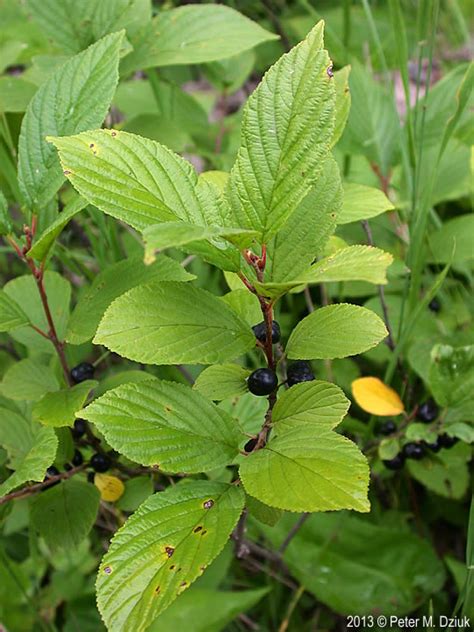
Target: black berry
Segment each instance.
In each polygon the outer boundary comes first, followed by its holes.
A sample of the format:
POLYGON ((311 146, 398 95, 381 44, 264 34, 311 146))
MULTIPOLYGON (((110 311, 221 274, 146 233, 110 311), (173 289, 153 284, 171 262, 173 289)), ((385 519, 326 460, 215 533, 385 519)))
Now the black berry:
POLYGON ((417 419, 425 423, 430 423, 434 421, 438 417, 439 409, 437 405, 432 398, 421 404, 417 411, 416 415, 417 419))
POLYGON ((90 460, 90 464, 95 471, 101 473, 106 472, 110 468, 111 464, 110 458, 103 454, 99 453, 95 453, 90 460))
POLYGON ((411 442, 404 445, 402 450, 403 454, 407 459, 420 460, 424 457, 425 453, 425 447, 420 443, 415 443, 411 442))
POLYGON ((246 443, 244 447, 244 451, 248 453, 252 452, 256 446, 259 438, 255 437, 253 438, 252 438, 246 443))
POLYGON ((439 312, 441 308, 441 304, 440 303, 436 298, 433 298, 428 305, 429 308, 432 312, 437 313, 439 312))
POLYGON ((247 382, 248 388, 251 393, 258 396, 265 396, 270 394, 276 389, 278 382, 277 375, 273 370, 266 368, 256 370, 252 373, 250 375, 247 382))
POLYGON ((77 384, 82 382, 93 378, 94 374, 94 367, 92 364, 85 362, 79 364, 71 370, 70 375, 73 382, 77 384))
POLYGON ((388 420, 381 424, 379 429, 379 433, 383 435, 388 435, 392 434, 396 431, 397 427, 395 423, 391 420, 388 420))
MULTIPOLYGON (((263 343, 267 342, 266 341, 266 324, 264 320, 262 322, 252 327, 256 339, 263 343)), ((272 324, 272 343, 278 343, 281 337, 281 333, 279 323, 273 319, 272 324)))
POLYGON ((96 473, 92 471, 87 473, 87 480, 88 482, 93 484, 94 482, 95 474, 96 473))
POLYGON ((76 467, 82 465, 83 461, 83 457, 82 453, 78 450, 75 450, 71 463, 76 467))
POLYGON ((439 444, 441 448, 450 448, 454 446, 459 440, 457 437, 452 437, 444 433, 445 434, 441 434, 438 438, 438 444, 439 444))
POLYGON ((46 471, 46 478, 54 477, 55 476, 59 475, 60 472, 59 471, 55 466, 50 466, 46 471))
POLYGON ((435 453, 439 452, 442 447, 439 442, 439 440, 435 440, 437 441, 431 443, 425 442, 423 442, 423 444, 426 448, 435 453))
POLYGON ((393 458, 388 460, 384 460, 382 461, 384 465, 387 469, 394 470, 399 470, 403 467, 405 459, 403 454, 399 453, 393 458))
POLYGON ((314 375, 311 366, 308 362, 304 361, 296 361, 288 367, 287 372, 288 384, 290 387, 296 384, 308 381, 314 380, 314 375))
POLYGON ((85 433, 86 429, 86 421, 83 419, 76 419, 74 423, 74 425, 71 429, 72 434, 75 439, 79 439, 85 433))
POLYGON ((64 466, 63 465, 65 471, 69 471, 73 469, 73 466, 69 463, 65 463, 64 466))

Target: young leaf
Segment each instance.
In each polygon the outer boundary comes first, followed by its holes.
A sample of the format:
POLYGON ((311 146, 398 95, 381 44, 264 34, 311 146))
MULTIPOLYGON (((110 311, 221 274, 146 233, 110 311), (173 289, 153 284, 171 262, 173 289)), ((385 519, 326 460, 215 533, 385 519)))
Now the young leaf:
POLYGON ((92 338, 96 332, 98 325, 106 310, 113 301, 124 293, 140 284, 154 280, 169 281, 183 281, 192 280, 194 276, 185 271, 179 263, 161 254, 152 265, 146 266, 139 257, 133 257, 110 265, 96 276, 91 286, 81 296, 70 318, 66 335, 66 340, 73 344, 81 344, 92 338))
POLYGON ((272 417, 276 433, 289 425, 293 427, 295 423, 308 424, 314 424, 319 427, 323 426, 332 429, 340 423, 348 410, 350 403, 340 388, 333 384, 321 381, 313 381, 294 385, 285 391, 279 398, 273 410, 272 417))
POLYGON ((241 138, 241 147, 229 181, 228 194, 234 220, 233 225, 254 229, 260 232, 264 241, 278 231, 308 193, 315 182, 329 150, 334 128, 335 89, 333 79, 327 69, 332 65, 327 53, 323 48, 323 24, 321 21, 309 34, 306 39, 281 58, 267 73, 259 86, 249 98, 244 111, 241 138))
POLYGON ((97 580, 97 597, 98 607, 108 628, 118 632, 128 630, 143 632, 156 617, 167 608, 174 599, 189 586, 218 555, 223 548, 236 524, 244 505, 244 494, 238 486, 198 480, 173 486, 148 498, 115 535, 99 569, 97 580))
POLYGON ((66 549, 69 553, 78 547, 82 540, 87 536, 94 524, 99 508, 100 495, 96 487, 85 482, 74 479, 69 479, 35 496, 30 506, 30 512, 32 527, 45 540, 47 545, 53 550, 66 549))
POLYGON ((352 392, 355 400, 360 407, 365 411, 378 416, 391 416, 401 414, 404 410, 404 406, 398 394, 391 388, 383 383, 379 378, 373 377, 362 377, 352 382, 352 392))
POLYGON ((124 72, 159 66, 202 63, 227 58, 254 47, 263 42, 279 38, 238 12, 226 6, 205 4, 185 6, 169 10, 162 10, 149 26, 131 40, 135 50, 124 61, 124 72))
POLYGON ((29 319, 15 300, 14 300, 2 290, 0 290, 0 332, 7 332, 21 326, 29 324, 29 319))
POLYGON ((149 364, 208 364, 228 361, 252 349, 255 344, 255 339, 249 326, 217 297, 206 291, 184 283, 159 282, 155 281, 135 288, 115 300, 106 311, 97 331, 94 341, 130 359, 149 364))
POLYGON ((32 412, 33 419, 46 426, 59 427, 72 426, 75 420, 75 413, 82 408, 91 390, 98 382, 91 380, 87 380, 72 387, 53 392, 46 393, 34 406, 32 412))
POLYGON ((246 380, 251 371, 238 365, 234 364, 225 364, 223 365, 212 365, 203 370, 197 378, 193 388, 209 399, 214 400, 221 400, 247 393, 247 387, 246 380))
POLYGON ((289 359, 325 359, 342 358, 362 353, 372 348, 387 336, 387 330, 382 320, 371 311, 356 305, 344 304, 337 304, 318 309, 301 321, 292 332, 286 349, 289 359))
POLYGON ((36 212, 41 212, 44 206, 54 195, 64 180, 64 175, 60 168, 54 148, 44 140, 47 135, 67 135, 100 126, 108 110, 118 79, 119 52, 124 33, 121 31, 107 36, 66 62, 41 86, 30 103, 22 123, 19 145, 18 172, 20 188, 26 202, 30 209, 36 212))
POLYGON ((375 217, 385 212, 394 208, 392 203, 383 192, 375 188, 353 183, 344 183, 344 194, 342 208, 337 219, 338 224, 345 224, 375 217))
POLYGON ((15 470, 0 486, 0 496, 7 494, 12 490, 29 481, 42 481, 47 468, 53 463, 58 445, 58 440, 52 428, 42 427, 38 424, 30 422, 20 415, 4 408, 0 408, 0 445, 6 449, 10 457, 9 467, 15 470))
POLYGON ((247 493, 268 505, 289 511, 308 512, 350 509, 364 512, 369 511, 370 507, 367 497, 369 470, 367 461, 356 445, 344 437, 324 427, 316 427, 312 424, 304 425, 300 423, 286 429, 280 434, 269 441, 266 447, 249 455, 240 466, 240 477, 247 493))
POLYGON ((155 465, 168 472, 199 473, 230 464, 237 454, 241 435, 235 422, 230 416, 199 393, 181 384, 156 380, 146 382, 125 384, 106 393, 76 415, 94 423, 112 447, 133 460, 144 465, 155 465))

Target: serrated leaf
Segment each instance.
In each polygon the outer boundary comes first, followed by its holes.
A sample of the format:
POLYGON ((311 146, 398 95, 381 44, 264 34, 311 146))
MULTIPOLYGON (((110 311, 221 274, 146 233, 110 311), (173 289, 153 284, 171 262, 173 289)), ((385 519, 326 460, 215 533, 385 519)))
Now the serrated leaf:
POLYGON ((334 73, 334 78, 336 95, 335 104, 335 124, 331 146, 334 146, 340 138, 344 130, 349 115, 351 104, 351 97, 349 89, 349 76, 351 68, 350 66, 345 66, 334 73))
POLYGON ((21 326, 27 325, 29 322, 28 318, 16 301, 14 300, 2 290, 0 290, 0 332, 7 332, 21 326))
POLYGON ((124 484, 120 479, 115 476, 112 476, 100 473, 96 473, 94 477, 94 484, 97 488, 99 490, 101 499, 108 502, 115 502, 122 496, 125 490, 124 484))
POLYGON ((178 383, 154 380, 147 382, 125 384, 107 392, 76 415, 95 424, 112 447, 129 458, 144 465, 155 465, 168 472, 196 473, 210 470, 230 464, 237 454, 241 435, 237 425, 233 419, 198 392, 178 383))
POLYGON ((124 60, 124 68, 125 72, 159 66, 202 63, 227 58, 254 47, 263 42, 276 39, 277 37, 236 11, 227 6, 203 4, 187 6, 161 11, 148 27, 131 40, 135 51, 124 60))
POLYGON ((18 173, 20 188, 26 202, 30 209, 40 213, 44 206, 54 195, 61 185, 64 179, 54 148, 44 140, 47 135, 69 135, 88 129, 100 126, 107 112, 118 81, 118 70, 119 52, 123 37, 124 31, 107 36, 66 62, 40 87, 28 106, 22 125, 19 142, 19 160, 18 173))
POLYGON ((310 191, 302 201, 269 245, 268 252, 268 261, 266 269, 266 277, 269 281, 277 283, 294 279, 311 265, 317 256, 321 254, 327 240, 336 228, 336 219, 342 204, 342 185, 338 165, 330 153, 324 162, 315 182, 310 191))
POLYGON ((367 461, 356 445, 346 438, 326 428, 299 424, 292 428, 288 428, 278 436, 270 440, 264 448, 250 454, 240 466, 240 477, 247 493, 268 505, 289 511, 308 512, 348 509, 365 512, 371 510, 367 497, 369 474, 367 461))
POLYGON ((63 549, 70 551, 76 549, 92 528, 96 519, 99 508, 100 494, 94 486, 85 482, 74 479, 69 479, 58 484, 35 496, 30 506, 31 523, 34 530, 45 539, 46 543, 52 550, 63 549))
POLYGON ((0 188, 0 235, 6 235, 12 231, 12 224, 8 212, 8 204, 4 194, 0 188))
POLYGON ((56 240, 70 220, 87 206, 87 202, 79 196, 74 196, 72 200, 67 203, 63 210, 58 216, 55 221, 46 228, 39 236, 35 238, 33 246, 28 252, 28 256, 34 259, 43 260, 47 257, 56 240))
POLYGON ((432 348, 428 376, 431 389, 434 397, 440 405, 453 407, 458 406, 464 406, 474 402, 474 345, 468 345, 461 347, 453 347, 449 345, 438 344, 432 348))
POLYGON ((148 498, 137 511, 115 535, 100 567, 97 580, 97 597, 98 607, 108 628, 118 632, 128 631, 143 632, 156 617, 182 592, 194 581, 222 550, 236 523, 243 508, 244 494, 238 486, 204 481, 193 481, 171 487, 148 498))
POLYGON ((266 74, 261 83, 248 100, 244 111, 241 136, 241 146, 229 180, 228 193, 235 225, 258 230, 264 241, 279 230, 309 192, 328 153, 334 129, 335 85, 327 70, 331 63, 326 51, 322 49, 323 43, 323 25, 321 21, 309 34, 306 39, 277 61, 266 74))
POLYGON ((322 426, 332 429, 340 423, 349 409, 350 403, 340 388, 333 384, 322 381, 312 381, 294 385, 279 396, 272 413, 272 420, 277 434, 286 428, 293 427, 298 423, 305 425, 314 424, 318 427, 322 426))
POLYGON ((0 385, 0 392, 6 397, 13 400, 28 401, 35 401, 41 398, 45 393, 59 390, 59 382, 53 370, 48 366, 35 359, 27 358, 11 365, 6 372, 0 385))
MULTIPOLYGON (((3 289, 6 294, 19 304, 31 323, 45 332, 49 331, 49 327, 35 280, 31 274, 17 277, 6 284, 3 289)), ((63 340, 69 315, 69 306, 71 295, 71 287, 68 281, 56 272, 46 271, 44 275, 44 287, 46 292, 51 313, 59 339, 63 340)), ((56 354, 55 349, 51 342, 26 325, 11 331, 9 335, 17 341, 32 349, 37 353, 56 354)))
POLYGON ((161 254, 151 266, 145 266, 140 257, 132 257, 109 266, 96 276, 92 284, 81 296, 69 320, 66 336, 66 341, 75 344, 81 344, 92 338, 96 332, 98 325, 106 310, 113 301, 124 293, 142 283, 154 280, 169 281, 184 281, 191 280, 195 277, 187 272, 179 263, 161 254))
POLYGON ((247 494, 246 497, 246 508, 251 516, 260 522, 269 526, 274 526, 279 521, 283 514, 283 510, 268 506, 257 499, 247 494))
POLYGON ((10 460, 9 466, 15 471, 0 485, 0 496, 7 494, 12 490, 29 481, 42 481, 47 468, 53 463, 58 445, 58 440, 53 429, 42 427, 38 424, 30 422, 20 415, 4 408, 0 408, 0 444, 7 450, 10 460))
POLYGON ((90 392, 98 382, 92 380, 88 380, 69 388, 60 390, 53 392, 46 393, 33 407, 32 414, 34 420, 46 426, 56 427, 73 426, 75 419, 75 413, 82 408, 90 392))
POLYGON ((387 336, 387 331, 383 322, 376 314, 359 306, 347 304, 337 304, 318 309, 301 321, 292 332, 286 349, 289 359, 329 359, 346 357, 362 353, 375 346, 387 336))
POLYGON ((223 365, 213 365, 208 367, 201 372, 192 387, 210 400, 221 400, 244 394, 248 391, 246 381, 251 371, 236 364, 225 364, 223 365))
POLYGON ((239 285, 239 289, 235 289, 222 296, 221 300, 229 306, 244 320, 252 327, 262 321, 263 318, 260 303, 256 295, 243 288, 241 280, 237 278, 239 285))
POLYGON ((404 410, 404 405, 396 391, 382 382, 379 378, 373 377, 361 377, 351 383, 353 397, 359 406, 365 411, 378 416, 389 416, 401 414, 404 410))
POLYGON ((219 299, 208 292, 184 283, 153 282, 134 288, 114 301, 106 311, 97 331, 94 341, 130 359, 151 364, 208 364, 230 360, 253 348, 255 341, 252 331, 245 322, 219 299))
POLYGON ((344 183, 344 194, 342 208, 338 215, 337 222, 339 225, 363 220, 375 217, 389 210, 394 210, 394 205, 381 190, 363 185, 354 183, 344 183))

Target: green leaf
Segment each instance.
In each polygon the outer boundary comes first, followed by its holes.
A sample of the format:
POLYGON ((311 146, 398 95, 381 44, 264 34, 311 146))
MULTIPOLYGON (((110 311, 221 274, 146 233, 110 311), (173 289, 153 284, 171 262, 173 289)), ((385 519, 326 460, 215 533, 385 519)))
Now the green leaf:
POLYGON ((335 124, 331 146, 334 146, 340 138, 346 125, 351 106, 351 97, 349 87, 349 76, 351 68, 350 66, 346 66, 334 73, 335 91, 336 91, 335 110, 335 124))
POLYGON ((88 380, 69 388, 64 389, 54 392, 47 393, 34 405, 32 413, 33 419, 46 426, 58 427, 69 426, 73 426, 75 419, 75 413, 82 408, 90 392, 98 382, 92 380, 88 380))
POLYGON ((9 215, 8 204, 4 194, 0 188, 0 236, 8 234, 12 232, 12 224, 9 215))
POLYGON ((281 282, 295 279, 302 272, 308 268, 315 259, 322 251, 327 240, 336 228, 336 221, 342 202, 342 186, 338 166, 331 154, 325 161, 315 183, 309 192, 274 238, 268 249, 268 261, 266 272, 269 282, 281 282))
POLYGON ((30 514, 32 527, 39 535, 43 537, 46 543, 53 551, 61 548, 69 550, 76 549, 92 528, 96 519, 99 508, 100 498, 99 490, 93 485, 74 479, 69 479, 35 496, 30 506, 30 514))
POLYGON ((351 183, 344 183, 344 194, 342 208, 337 219, 337 224, 345 224, 359 221, 375 217, 385 212, 394 208, 394 206, 384 193, 378 189, 359 184, 351 183))
POLYGON ((248 392, 246 379, 251 372, 247 369, 235 364, 226 364, 222 365, 212 365, 203 370, 197 378, 193 388, 209 399, 214 400, 221 400, 240 395, 248 392))
POLYGON ((271 439, 264 448, 252 453, 246 457, 240 467, 240 477, 247 493, 268 505, 289 511, 308 512, 348 509, 365 512, 371 510, 367 496, 369 477, 369 468, 366 460, 355 444, 346 438, 324 427, 317 427, 313 424, 297 424, 271 439))
POLYGON ((167 608, 174 599, 190 585, 217 556, 223 548, 237 522, 244 505, 244 494, 238 486, 205 481, 193 481, 171 487, 148 498, 115 535, 100 567, 97 580, 97 599, 98 607, 108 628, 118 632, 129 630, 143 632, 156 617, 167 608))
POLYGON ((470 444, 474 443, 474 427, 466 423, 457 422, 450 424, 445 424, 444 428, 449 436, 456 437, 460 439, 466 443, 470 444))
POLYGON ((283 57, 267 72, 261 83, 248 100, 244 111, 241 136, 241 145, 236 162, 232 170, 228 190, 234 225, 255 229, 261 233, 264 241, 279 230, 309 192, 316 180, 329 150, 334 128, 335 90, 334 83, 327 71, 331 63, 326 51, 322 49, 323 43, 323 25, 321 21, 309 34, 307 38, 283 57))
POLYGON ((254 47, 263 42, 276 39, 278 37, 229 7, 218 5, 203 4, 187 6, 161 11, 148 27, 131 40, 135 50, 124 61, 124 72, 159 66, 202 63, 227 58, 254 47))
POLYGON ((472 456, 472 448, 464 443, 460 443, 448 450, 442 450, 436 455, 436 459, 426 458, 419 462, 409 461, 407 464, 410 475, 423 485, 429 490, 449 499, 460 499, 465 495, 470 483, 470 473, 468 464, 472 456))
MULTIPOLYGON (((31 274, 17 277, 6 284, 3 289, 8 296, 19 304, 31 323, 45 332, 49 331, 49 327, 35 280, 31 274)), ((69 306, 71 294, 71 288, 69 282, 56 272, 46 271, 44 275, 44 286, 53 320, 59 339, 63 340, 69 315, 69 306)), ((55 354, 55 349, 51 342, 26 325, 9 332, 12 338, 39 353, 55 354)))
MULTIPOLYGON (((431 595, 436 596, 445 584, 445 574, 442 562, 428 541, 404 529, 373 524, 348 513, 311 515, 290 543, 283 559, 297 580, 321 602, 340 615, 364 615, 381 612, 385 615, 401 615, 412 612, 422 605, 431 595)), ((295 516, 284 516, 277 527, 265 530, 274 547, 278 548, 296 521, 295 516)))
POLYGON ((283 514, 283 510, 271 507, 261 502, 257 499, 247 494, 246 497, 246 507, 251 516, 260 522, 269 526, 274 526, 280 519, 283 514))
POLYGON ((39 260, 45 260, 56 240, 70 220, 87 206, 87 202, 79 196, 74 196, 66 205, 63 210, 58 216, 53 223, 48 226, 38 237, 35 237, 34 243, 28 254, 31 258, 39 260))
POLYGON ((234 289, 220 298, 224 302, 252 327, 263 319, 260 303, 256 295, 243 288, 242 282, 238 277, 239 287, 242 289, 234 289))
POLYGON ((220 632, 241 613, 247 611, 260 601, 270 589, 264 588, 257 590, 245 590, 233 592, 229 591, 219 591, 200 588, 196 585, 182 595, 178 601, 174 603, 161 614, 148 629, 149 632, 176 632, 176 630, 191 630, 195 632, 220 632))
POLYGON ((301 273, 297 279, 280 283, 254 283, 255 287, 264 295, 273 298, 277 298, 289 290, 295 288, 309 284, 327 282, 364 281, 376 284, 387 284, 386 271, 393 261, 392 255, 372 246, 357 245, 339 249, 333 254, 320 260, 305 271, 301 273))
POLYGON ((9 295, 2 290, 0 290, 0 332, 7 332, 21 326, 29 324, 28 318, 16 301, 12 299, 9 295))
POLYGON ((0 486, 0 496, 7 494, 12 490, 29 481, 42 481, 47 468, 53 463, 58 445, 58 440, 52 428, 42 427, 38 424, 29 422, 21 416, 3 407, 0 411, 0 445, 4 446, 9 454, 11 468, 15 470, 0 486))
POLYGON ((169 281, 185 281, 193 279, 194 275, 189 274, 179 263, 161 254, 153 264, 146 266, 139 257, 132 257, 109 266, 96 276, 92 284, 81 296, 70 318, 66 335, 66 340, 73 344, 81 344, 92 338, 96 332, 100 321, 109 305, 118 297, 140 284, 154 280, 169 281))
POLYGON ((0 113, 18 112, 20 113, 25 112, 32 98, 37 90, 37 86, 21 77, 9 76, 0 77, 0 113))
POLYGON ((429 261, 437 263, 460 263, 474 259, 474 214, 467 214, 459 216, 444 223, 443 226, 429 236, 428 246, 429 250, 429 261))
POLYGON ((145 363, 158 364, 207 364, 228 361, 255 347, 255 341, 252 331, 245 322, 219 299, 208 292, 184 283, 164 283, 155 281, 135 288, 115 300, 106 311, 97 331, 94 341, 127 358, 145 363))
POLYGON ((54 148, 44 140, 47 135, 68 135, 99 126, 105 117, 118 81, 118 68, 119 52, 123 37, 123 31, 105 37, 89 48, 66 62, 41 86, 30 103, 22 123, 19 145, 18 173, 20 188, 26 202, 31 210, 41 212, 44 206, 54 195, 64 180, 54 148))
POLYGON ((326 359, 341 358, 362 353, 372 348, 387 336, 387 330, 382 320, 371 311, 356 305, 342 304, 336 304, 318 309, 301 321, 292 332, 286 349, 289 359, 326 359))
POLYGON ((272 413, 272 420, 277 434, 289 427, 293 427, 298 423, 305 425, 314 424, 318 427, 333 428, 339 424, 348 411, 350 403, 340 388, 333 384, 322 381, 312 381, 295 385, 285 391, 279 397, 272 413))
POLYGON ((123 494, 115 504, 117 508, 123 511, 135 511, 139 506, 143 502, 151 495, 154 493, 154 488, 152 478, 144 476, 131 478, 124 482, 125 489, 123 494))
POLYGON ((59 390, 59 382, 53 370, 48 366, 36 359, 28 358, 11 365, 6 372, 0 385, 0 392, 6 397, 13 400, 28 401, 35 401, 39 399, 46 393, 59 390))
POLYGON ((448 345, 437 344, 431 351, 431 360, 429 370, 429 382, 433 395, 438 403, 443 406, 462 406, 471 402, 474 406, 474 345, 454 348, 448 345))
POLYGON ((181 384, 156 380, 146 382, 125 384, 106 393, 83 410, 77 415, 94 423, 112 447, 129 458, 144 465, 154 465, 167 472, 178 472, 195 473, 212 470, 230 464, 237 454, 241 435, 237 425, 231 417, 199 393, 181 384))

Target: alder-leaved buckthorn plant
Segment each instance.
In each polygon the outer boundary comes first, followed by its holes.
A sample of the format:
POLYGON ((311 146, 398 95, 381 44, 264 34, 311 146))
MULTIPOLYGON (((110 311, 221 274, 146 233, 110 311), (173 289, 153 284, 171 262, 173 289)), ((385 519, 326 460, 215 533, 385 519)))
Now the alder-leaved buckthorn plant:
MULTIPOLYGON (((175 483, 149 496, 115 533, 97 571, 97 605, 106 627, 113 632, 144 630, 203 573, 233 537, 239 544, 248 512, 306 513, 348 510, 368 513, 369 466, 357 444, 336 431, 351 403, 336 384, 319 379, 310 362, 349 357, 374 348, 389 335, 383 321, 371 310, 344 302, 317 308, 289 331, 277 319, 280 299, 309 285, 357 280, 382 285, 393 256, 373 246, 342 246, 333 237, 343 202, 341 175, 331 151, 343 131, 349 109, 348 68, 335 72, 323 40, 323 22, 317 23, 308 35, 270 68, 244 106, 239 153, 230 171, 197 172, 189 162, 160 142, 118 129, 100 129, 117 83, 119 58, 124 54, 124 32, 110 33, 54 71, 34 96, 24 118, 20 137, 19 183, 32 219, 20 243, 6 225, 9 241, 32 273, 5 287, 0 296, 3 328, 22 341, 34 335, 42 353, 57 352, 62 375, 48 367, 39 373, 30 359, 19 362, 35 384, 50 382, 49 391, 34 404, 31 447, 0 489, 6 498, 30 481, 46 481, 51 504, 60 503, 65 479, 94 520, 100 498, 113 501, 123 493, 123 483, 108 470, 156 472, 175 483), (64 320, 61 300, 55 298, 67 282, 48 268, 52 246, 66 224, 89 204, 139 233, 144 247, 141 258, 124 262, 99 274, 68 323, 64 320), (207 365, 192 386, 147 375, 103 390, 95 378, 95 366, 82 358, 71 370, 64 349, 89 342, 141 365, 207 365), (219 297, 194 282, 195 277, 161 251, 175 247, 222 270, 234 289, 219 297), (49 225, 40 217, 66 178, 75 190, 61 214, 49 225), (250 398, 260 414, 257 423, 236 419, 225 403, 237 395, 250 398), (71 467, 62 474, 53 464, 68 427, 76 444, 71 467), (17 301, 20 282, 30 294, 38 290, 45 314, 32 323, 26 306, 17 301), (94 450, 86 464, 77 448, 86 444, 94 450), (92 486, 74 476, 90 466, 92 486), (57 102, 57 112, 43 109, 48 102, 57 102)), ((73 513, 69 519, 77 522, 76 540, 83 536, 82 520, 73 513)), ((44 507, 43 494, 32 508, 38 515, 44 507)))

